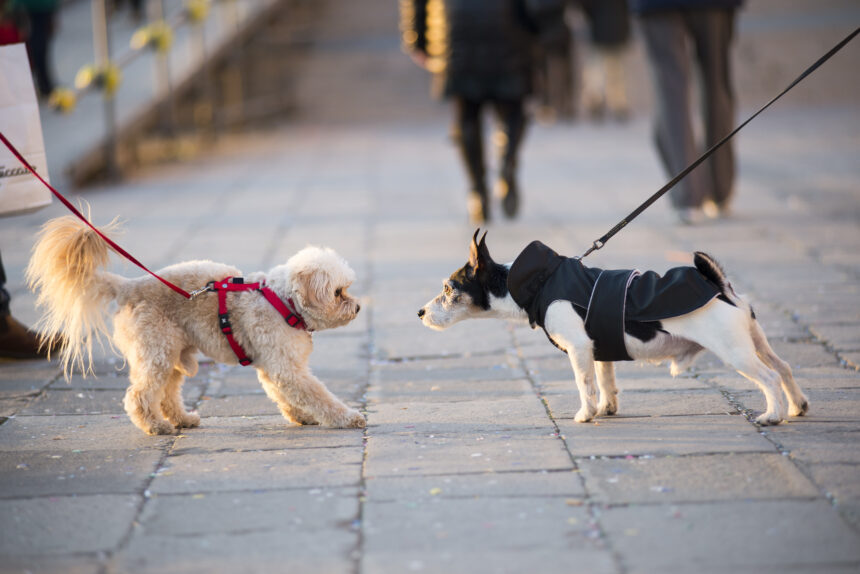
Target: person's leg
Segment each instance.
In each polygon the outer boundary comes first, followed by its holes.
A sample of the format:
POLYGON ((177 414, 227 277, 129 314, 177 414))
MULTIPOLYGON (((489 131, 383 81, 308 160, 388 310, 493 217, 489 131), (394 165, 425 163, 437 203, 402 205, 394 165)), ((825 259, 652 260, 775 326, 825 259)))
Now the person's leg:
MULTIPOLYGON (((734 25, 734 10, 691 10, 686 17, 694 42, 696 58, 702 83, 702 108, 705 142, 705 150, 730 133, 734 126, 735 103, 731 79, 729 50, 732 41, 734 25)), ((711 198, 723 212, 727 210, 732 195, 736 169, 733 142, 729 141, 716 151, 704 164, 710 179, 711 198)))
POLYGON ((47 353, 47 349, 41 349, 36 335, 11 316, 10 305, 10 293, 5 289, 6 279, 5 271, 2 264, 2 258, 0 258, 0 358, 29 359, 43 358, 47 353))
POLYGON ((49 62, 50 39, 53 25, 53 12, 47 11, 30 11, 28 15, 30 22, 30 36, 27 42, 37 85, 40 95, 48 97, 55 87, 49 62))
POLYGON ((518 156, 525 131, 527 120, 523 99, 516 100, 506 100, 494 102, 494 107, 498 116, 500 129, 498 140, 500 144, 501 171, 498 189, 499 195, 502 199, 502 204, 505 215, 510 218, 516 216, 519 206, 519 192, 517 178, 518 156))
POLYGON ((616 120, 626 120, 629 116, 629 107, 627 93, 625 62, 626 46, 613 46, 601 50, 604 63, 606 79, 606 105, 609 112, 616 120))
POLYGON ((455 121, 453 135, 466 170, 470 186, 468 209, 471 220, 475 223, 482 223, 490 219, 489 203, 486 183, 481 114, 482 102, 469 100, 457 96, 453 102, 455 121))
MULTIPOLYGON (((691 119, 689 98, 690 94, 690 79, 687 34, 682 17, 676 13, 661 13, 641 17, 641 27, 652 71, 656 103, 655 137, 658 151, 668 176, 672 177, 684 169, 698 157, 691 119)), ((699 167, 678 183, 670 192, 671 203, 681 213, 698 208, 709 194, 705 188, 704 169, 699 167)))

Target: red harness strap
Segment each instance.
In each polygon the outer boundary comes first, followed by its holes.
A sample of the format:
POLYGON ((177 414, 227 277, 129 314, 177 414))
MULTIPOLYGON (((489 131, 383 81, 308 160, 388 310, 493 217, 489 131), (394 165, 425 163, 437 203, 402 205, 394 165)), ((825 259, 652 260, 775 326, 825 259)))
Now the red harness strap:
POLYGON ((218 307, 219 325, 229 344, 242 366, 246 366, 252 363, 242 347, 234 338, 226 302, 226 296, 228 292, 248 291, 259 291, 266 299, 279 313, 291 327, 302 330, 308 330, 302 317, 294 311, 295 307, 292 299, 288 298, 285 304, 271 289, 265 286, 264 282, 250 283, 244 283, 244 279, 239 277, 227 277, 219 281, 212 282, 207 286, 209 290, 217 291, 218 297, 218 307))

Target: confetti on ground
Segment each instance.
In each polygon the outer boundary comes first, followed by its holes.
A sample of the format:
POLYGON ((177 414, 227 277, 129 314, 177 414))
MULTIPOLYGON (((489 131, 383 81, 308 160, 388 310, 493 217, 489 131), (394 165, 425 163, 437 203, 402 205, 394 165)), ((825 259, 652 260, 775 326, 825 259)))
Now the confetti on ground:
POLYGON ((433 496, 436 496, 442 493, 442 489, 438 487, 433 487, 435 488, 430 489, 429 493, 433 496))

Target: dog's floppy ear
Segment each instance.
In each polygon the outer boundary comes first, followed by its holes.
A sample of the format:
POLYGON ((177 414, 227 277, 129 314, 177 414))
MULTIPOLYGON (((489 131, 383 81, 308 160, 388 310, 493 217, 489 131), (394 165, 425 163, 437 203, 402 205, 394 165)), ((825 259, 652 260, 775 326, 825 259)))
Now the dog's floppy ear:
POLYGON ((299 292, 302 297, 304 303, 313 307, 322 307, 326 305, 331 297, 331 279, 328 273, 318 269, 304 270, 296 274, 295 278, 299 292))
POLYGON ((474 234, 470 248, 469 265, 477 271, 478 270, 486 267, 493 262, 485 242, 487 231, 485 231, 479 242, 478 235, 481 232, 479 227, 474 234))

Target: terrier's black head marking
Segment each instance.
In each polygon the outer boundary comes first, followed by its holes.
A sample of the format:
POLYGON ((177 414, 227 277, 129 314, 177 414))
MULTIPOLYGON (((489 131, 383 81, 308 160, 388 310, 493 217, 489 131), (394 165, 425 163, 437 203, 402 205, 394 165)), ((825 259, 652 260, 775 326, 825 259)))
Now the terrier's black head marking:
POLYGON ((507 294, 507 279, 508 271, 506 267, 495 262, 491 257, 485 241, 487 231, 478 242, 479 227, 475 233, 471 244, 469 261, 462 267, 451 275, 449 279, 454 289, 470 296, 474 304, 484 310, 490 310, 490 295, 501 298, 507 294))

